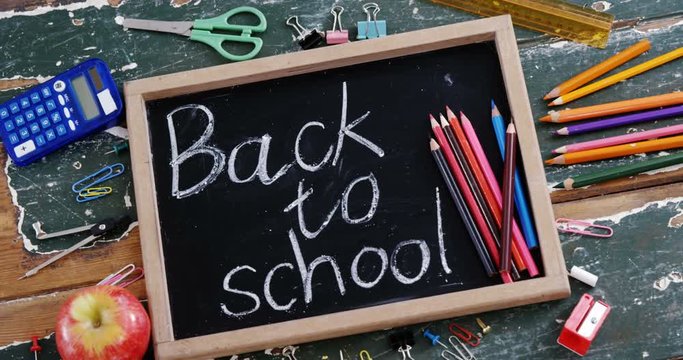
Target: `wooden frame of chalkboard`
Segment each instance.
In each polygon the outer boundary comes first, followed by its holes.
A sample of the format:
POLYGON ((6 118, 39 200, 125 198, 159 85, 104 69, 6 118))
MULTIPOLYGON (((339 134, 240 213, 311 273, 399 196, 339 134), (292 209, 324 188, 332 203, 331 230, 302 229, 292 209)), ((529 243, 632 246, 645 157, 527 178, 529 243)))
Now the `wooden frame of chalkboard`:
POLYGON ((567 297, 570 292, 564 260, 554 223, 553 213, 546 185, 545 176, 510 16, 496 17, 389 36, 382 38, 311 50, 128 82, 125 86, 128 124, 143 257, 156 354, 159 359, 207 358, 360 333, 410 324, 552 300, 567 297), (504 285, 494 285, 437 295, 385 303, 378 305, 186 338, 176 339, 174 333, 162 237, 164 229, 160 221, 149 128, 147 102, 305 74, 467 45, 491 41, 495 43, 511 115, 515 118, 526 181, 537 228, 544 276, 504 285))

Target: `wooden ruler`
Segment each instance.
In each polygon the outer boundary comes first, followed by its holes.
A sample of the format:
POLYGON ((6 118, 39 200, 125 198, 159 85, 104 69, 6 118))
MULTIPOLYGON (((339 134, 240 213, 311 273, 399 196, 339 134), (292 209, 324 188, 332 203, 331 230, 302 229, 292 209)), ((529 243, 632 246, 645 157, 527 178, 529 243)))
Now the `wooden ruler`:
POLYGON ((558 0, 432 0, 432 2, 452 7, 482 16, 493 16, 505 14, 510 14, 515 25, 557 36, 598 48, 605 48, 614 19, 613 15, 600 12, 558 0))

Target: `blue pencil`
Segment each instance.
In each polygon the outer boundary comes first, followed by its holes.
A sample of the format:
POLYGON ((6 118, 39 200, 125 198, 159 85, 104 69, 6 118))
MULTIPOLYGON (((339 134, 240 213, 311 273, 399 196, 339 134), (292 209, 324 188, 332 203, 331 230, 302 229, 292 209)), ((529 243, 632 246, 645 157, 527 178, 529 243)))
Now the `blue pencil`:
MULTIPOLYGON (((538 246, 537 236, 534 230, 534 226, 527 201, 525 196, 518 171, 516 168, 514 178, 514 192, 516 209, 519 215, 522 229, 527 245, 530 249, 535 248, 538 246)), ((503 118, 500 114, 495 104, 492 99, 491 103, 492 111, 492 121, 494 130, 501 154, 504 159, 505 156, 505 122, 503 118)))

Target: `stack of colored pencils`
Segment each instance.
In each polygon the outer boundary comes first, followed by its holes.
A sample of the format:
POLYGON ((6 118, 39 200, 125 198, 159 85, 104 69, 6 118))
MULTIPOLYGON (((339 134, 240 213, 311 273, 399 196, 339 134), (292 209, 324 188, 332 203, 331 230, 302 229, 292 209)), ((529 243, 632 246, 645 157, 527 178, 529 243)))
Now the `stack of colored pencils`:
MULTIPOLYGON (((556 131, 555 135, 570 136, 622 126, 675 117, 683 114, 683 92, 671 93, 567 110, 551 111, 541 121, 555 123, 564 123, 610 116, 612 117, 564 127, 556 131)), ((658 151, 683 148, 683 125, 675 125, 657 129, 571 144, 553 150, 555 157, 546 161, 547 165, 568 165, 658 151)), ((556 98, 548 105, 552 106, 564 104, 679 58, 683 56, 683 47, 588 85, 584 85, 650 49, 649 40, 642 40, 636 44, 557 86, 544 97, 545 100, 556 98)), ((569 178, 554 187, 558 188, 572 189, 681 163, 683 159, 682 155, 671 155, 610 169, 587 175, 569 178)))
MULTIPOLYGON (((502 144, 502 153, 507 154, 504 184, 502 191, 470 120, 461 111, 460 119, 446 106, 446 117, 439 114, 439 121, 431 115, 429 117, 434 138, 430 140, 430 149, 449 191, 464 222, 471 239, 486 271, 489 276, 500 275, 503 282, 508 283, 522 278, 521 272, 526 271, 530 277, 539 276, 539 271, 528 248, 537 246, 536 236, 519 179, 515 177, 515 131, 511 122, 508 128, 507 141, 502 144), (514 205, 518 207, 522 230, 514 216, 514 205), (515 196, 523 201, 514 201, 515 196)), ((494 124, 502 119, 496 108, 494 114, 494 124)))

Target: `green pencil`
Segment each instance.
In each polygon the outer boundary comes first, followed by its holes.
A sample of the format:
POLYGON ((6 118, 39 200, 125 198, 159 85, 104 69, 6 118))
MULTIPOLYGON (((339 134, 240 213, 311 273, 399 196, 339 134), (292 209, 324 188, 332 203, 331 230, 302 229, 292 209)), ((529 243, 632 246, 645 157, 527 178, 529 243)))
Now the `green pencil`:
POLYGON ((619 166, 605 171, 582 175, 573 178, 569 178, 555 185, 554 188, 572 189, 582 187, 609 180, 633 175, 652 170, 683 163, 683 152, 675 154, 659 157, 654 159, 641 161, 631 164, 619 166))

